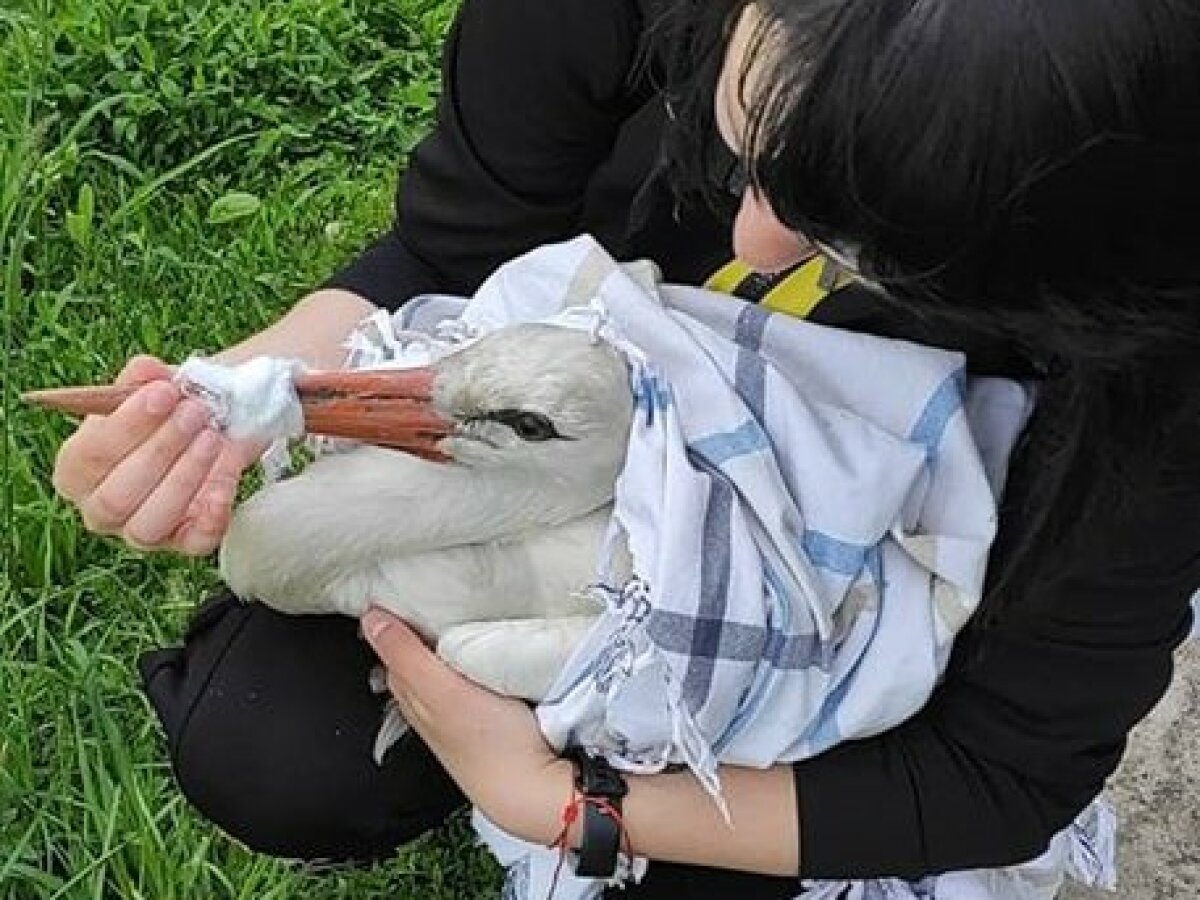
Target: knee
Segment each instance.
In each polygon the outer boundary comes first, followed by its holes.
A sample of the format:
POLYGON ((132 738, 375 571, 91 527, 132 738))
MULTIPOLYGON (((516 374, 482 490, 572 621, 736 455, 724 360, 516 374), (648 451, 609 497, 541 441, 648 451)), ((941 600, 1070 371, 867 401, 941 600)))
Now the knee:
MULTIPOLYGON (((210 735, 199 729, 184 736, 171 758, 178 786, 198 812, 248 848, 267 855, 313 862, 366 863, 390 857, 399 847, 440 824, 457 803, 443 794, 429 797, 389 792, 387 773, 367 770, 344 757, 321 753, 319 744, 285 746, 271 734, 260 734, 258 744, 249 750, 245 741, 232 752, 214 753, 210 735), (310 754, 304 746, 319 751, 310 754)), ((374 767, 368 746, 363 748, 368 765, 374 767)))
POLYGON ((356 623, 342 618, 281 616, 265 608, 224 597, 205 605, 189 630, 183 647, 149 654, 140 665, 147 692, 167 734, 172 765, 179 788, 200 813, 253 850, 275 856, 313 861, 362 862, 388 857, 399 846, 440 823, 462 798, 421 741, 410 735, 393 749, 381 767, 374 762, 370 751, 382 714, 382 701, 368 689, 368 673, 374 659, 358 637, 356 623))

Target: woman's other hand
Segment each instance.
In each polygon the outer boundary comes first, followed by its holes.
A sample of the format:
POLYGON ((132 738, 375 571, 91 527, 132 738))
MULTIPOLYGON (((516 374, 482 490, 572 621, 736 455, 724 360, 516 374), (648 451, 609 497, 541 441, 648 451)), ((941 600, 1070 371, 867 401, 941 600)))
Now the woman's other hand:
POLYGON ((388 684, 406 722, 417 732, 467 797, 495 824, 519 838, 548 845, 555 841, 562 826, 560 815, 564 803, 572 797, 573 765, 557 756, 544 739, 532 709, 525 701, 500 696, 466 679, 435 654, 405 622, 374 606, 362 618, 363 633, 389 672, 388 684))
POLYGON ((138 356, 129 361, 116 380, 119 385, 142 385, 112 414, 88 416, 59 450, 52 479, 57 492, 77 506, 87 529, 97 533, 117 535, 137 549, 173 550, 193 557, 215 551, 229 523, 240 474, 261 454, 261 445, 228 440, 213 427, 208 409, 199 401, 184 398, 171 380, 172 368, 154 357, 138 356))
MULTIPOLYGON (((363 634, 389 672, 388 684, 404 718, 436 756, 469 800, 498 827, 523 840, 550 846, 562 837, 570 847, 579 847, 581 822, 575 818, 564 835, 563 807, 573 799, 574 765, 558 756, 543 737, 535 712, 524 701, 503 697, 473 683, 446 664, 405 622, 374 606, 362 618, 363 634)), ((720 772, 722 792, 730 814, 728 821, 697 779, 687 772, 626 776, 628 788, 621 817, 633 852, 653 859, 791 877, 799 870, 800 835, 794 773, 789 765, 781 764, 765 770, 723 766, 720 772)))

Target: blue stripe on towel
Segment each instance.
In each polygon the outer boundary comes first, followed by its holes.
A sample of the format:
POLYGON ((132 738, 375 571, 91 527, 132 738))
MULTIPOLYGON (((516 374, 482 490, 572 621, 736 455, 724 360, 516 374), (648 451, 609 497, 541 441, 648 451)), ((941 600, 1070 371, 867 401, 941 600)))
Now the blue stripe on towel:
POLYGON ((732 558, 732 516, 734 504, 734 488, 724 478, 710 478, 710 489, 704 523, 700 563, 701 569, 699 604, 692 622, 691 645, 687 652, 690 658, 683 681, 682 692, 685 703, 694 711, 700 709, 708 700, 713 674, 714 660, 720 655, 723 629, 727 610, 732 558))
MULTIPOLYGON (((882 622, 882 615, 876 615, 872 624, 872 632, 862 652, 834 687, 827 693, 819 713, 806 730, 803 739, 807 745, 806 754, 817 754, 841 742, 844 736, 841 732, 837 720, 837 713, 850 690, 863 659, 876 639, 882 622)), ((867 564, 876 575, 881 595, 883 590, 882 573, 882 553, 872 552, 867 564)))
POLYGON ((806 735, 809 753, 817 754, 841 742, 843 738, 837 722, 837 711, 848 693, 852 683, 853 671, 845 676, 828 694, 816 719, 811 723, 806 735))
POLYGON ((877 553, 877 547, 844 541, 815 530, 806 530, 801 541, 802 548, 813 564, 820 568, 850 577, 857 577, 866 565, 872 553, 877 553))
POLYGON ((719 468, 732 459, 746 455, 761 452, 771 448, 770 440, 759 424, 753 420, 748 420, 732 431, 715 434, 700 439, 689 445, 689 450, 713 468, 719 468))
POLYGON ((740 399, 746 404, 757 421, 766 422, 765 397, 766 364, 759 353, 765 329, 771 317, 758 307, 748 304, 740 314, 736 323, 734 340, 738 347, 735 364, 734 387, 740 399))
POLYGON ((886 587, 883 568, 883 555, 878 545, 870 549, 866 561, 867 568, 875 584, 878 591, 882 594, 886 587))
POLYGON ((945 378, 929 399, 909 434, 910 439, 923 445, 930 456, 936 455, 947 425, 956 413, 962 409, 966 386, 966 369, 960 368, 945 378))
POLYGON ((633 386, 633 396, 636 413, 644 414, 647 425, 653 424, 655 414, 669 407, 672 403, 672 397, 669 387, 660 382, 652 373, 643 372, 633 386))
POLYGON ((710 638, 717 637, 706 649, 711 653, 710 659, 737 662, 753 662, 764 660, 777 669, 791 671, 815 668, 827 672, 832 668, 835 644, 822 642, 817 634, 783 634, 760 627, 722 620, 699 619, 686 614, 656 609, 651 613, 647 626, 651 639, 663 651, 685 656, 695 652, 695 633, 702 628, 710 638))
POLYGON ((765 330, 771 318, 770 314, 760 307, 752 304, 746 304, 740 312, 735 325, 734 342, 755 355, 760 350, 765 330))
POLYGON ((739 397, 748 408, 755 419, 759 422, 766 422, 766 365, 762 357, 739 348, 736 359, 734 388, 739 397))
MULTIPOLYGON (((760 666, 751 685, 740 699, 737 709, 722 733, 713 744, 713 751, 719 758, 757 713, 768 693, 777 683, 780 673, 778 667, 773 664, 767 667, 760 666)), ((765 594, 771 610, 768 620, 767 641, 763 651, 763 658, 774 662, 779 656, 786 642, 786 635, 791 619, 790 608, 779 591, 778 580, 768 563, 764 563, 765 594)))
POLYGON ((707 633, 717 636, 718 640, 708 647, 710 661, 715 659, 737 662, 755 662, 764 657, 764 649, 767 633, 762 627, 720 620, 713 623, 709 619, 699 623, 696 617, 671 611, 655 610, 651 613, 647 626, 648 632, 655 644, 665 651, 685 655, 693 652, 694 638, 698 627, 706 627, 711 623, 716 626, 707 633))

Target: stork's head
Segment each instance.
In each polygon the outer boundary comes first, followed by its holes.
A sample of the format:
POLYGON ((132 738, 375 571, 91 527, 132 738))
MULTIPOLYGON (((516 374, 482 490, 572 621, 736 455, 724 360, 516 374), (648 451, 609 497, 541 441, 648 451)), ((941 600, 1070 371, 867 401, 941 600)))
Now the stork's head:
POLYGON ((579 330, 542 324, 525 324, 496 331, 422 369, 305 374, 298 384, 305 399, 306 423, 313 433, 351 437, 406 450, 445 463, 532 476, 550 487, 577 493, 581 502, 602 502, 609 499, 624 458, 633 408, 627 365, 615 349, 579 330))
POLYGON ((497 331, 435 363, 431 402, 435 409, 453 421, 453 432, 439 447, 458 464, 481 467, 499 466, 530 470, 549 478, 571 482, 601 478, 613 482, 623 462, 632 414, 632 397, 625 362, 611 346, 579 330, 541 324, 526 324, 497 331))

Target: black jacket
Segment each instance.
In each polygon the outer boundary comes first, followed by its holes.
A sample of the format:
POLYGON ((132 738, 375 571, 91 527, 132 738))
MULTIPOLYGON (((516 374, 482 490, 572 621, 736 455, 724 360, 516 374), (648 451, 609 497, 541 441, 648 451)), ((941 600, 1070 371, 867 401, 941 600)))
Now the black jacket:
MULTIPOLYGON (((1049 579, 986 633, 969 624, 958 644, 984 652, 956 652, 944 681, 922 712, 884 735, 843 745, 795 767, 800 816, 802 875, 814 877, 920 876, 943 871, 1004 865, 1031 858, 1097 794, 1122 755, 1126 734, 1158 701, 1172 677, 1172 652, 1190 627, 1189 597, 1200 584, 1200 493, 1194 480, 1138 508, 1115 510, 1096 522, 1049 579)), ((670 280, 696 284, 730 258, 730 221, 696 203, 676 207, 656 169, 665 107, 649 83, 631 75, 647 16, 645 3, 626 0, 467 0, 449 39, 437 125, 414 152, 398 193, 396 227, 330 282, 392 309, 420 291, 470 292, 499 264, 536 246, 590 231, 618 258, 653 257, 670 280)), ((811 314, 814 321, 964 350, 974 371, 1025 376, 1030 368, 1011 349, 957 329, 951 332, 919 322, 871 294, 851 289, 832 294, 811 314)), ((1021 523, 1001 520, 1010 533, 1021 523)))

